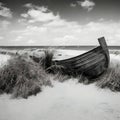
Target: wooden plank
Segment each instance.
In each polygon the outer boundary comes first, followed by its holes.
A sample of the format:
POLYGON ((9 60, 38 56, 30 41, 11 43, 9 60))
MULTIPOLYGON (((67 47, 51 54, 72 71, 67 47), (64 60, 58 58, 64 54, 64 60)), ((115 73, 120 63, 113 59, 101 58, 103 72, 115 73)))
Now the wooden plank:
POLYGON ((87 70, 83 73, 86 75, 90 77, 92 76, 96 77, 102 74, 106 69, 104 65, 105 65, 105 61, 104 60, 99 63, 101 64, 97 64, 97 65, 92 67, 88 69, 85 69, 87 70))
POLYGON ((90 65, 96 61, 96 62, 100 60, 98 59, 103 59, 105 56, 102 54, 98 54, 100 55, 96 55, 96 56, 91 58, 87 60, 82 63, 76 64, 76 67, 80 67, 85 65, 87 65, 85 66, 90 65))
POLYGON ((104 59, 105 61, 105 58, 102 54, 101 57, 97 57, 97 58, 87 62, 86 64, 81 64, 83 65, 76 66, 76 70, 78 68, 82 69, 86 69, 92 66, 97 63, 100 64, 100 62, 104 59))
POLYGON ((71 62, 65 63, 60 64, 64 66, 78 67, 82 66, 86 64, 90 64, 96 60, 97 60, 101 57, 105 57, 105 55, 101 53, 97 54, 92 54, 88 57, 85 58, 87 59, 83 59, 75 61, 72 63, 71 62), (81 62, 81 60, 82 60, 82 61, 81 62))
POLYGON ((109 66, 110 58, 108 49, 107 44, 104 37, 100 37, 102 38, 98 38, 99 43, 103 50, 105 54, 108 64, 109 66))
POLYGON ((91 60, 96 58, 96 57, 101 55, 103 53, 94 53, 90 55, 85 57, 86 58, 80 59, 79 60, 72 62, 74 63, 68 63, 71 64, 75 65, 82 64, 83 64, 88 61, 92 61, 91 60))
POLYGON ((97 53, 101 51, 101 47, 99 47, 101 46, 97 47, 81 55, 79 55, 75 57, 63 60, 55 60, 55 62, 62 64, 62 63, 73 62, 78 60, 81 59, 85 58, 90 55, 94 53, 97 53))

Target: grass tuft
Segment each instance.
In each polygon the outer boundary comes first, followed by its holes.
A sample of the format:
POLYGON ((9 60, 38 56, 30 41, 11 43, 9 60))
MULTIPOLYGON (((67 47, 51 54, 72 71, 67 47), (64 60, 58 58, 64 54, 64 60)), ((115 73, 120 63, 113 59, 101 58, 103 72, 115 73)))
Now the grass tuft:
POLYGON ((53 51, 51 50, 46 50, 44 51, 45 55, 41 60, 42 60, 41 63, 42 63, 44 68, 46 69, 52 65, 53 53, 53 51))
POLYGON ((96 85, 102 88, 108 88, 113 91, 120 91, 120 65, 119 64, 114 67, 110 67, 106 72, 106 73, 101 76, 98 80, 96 85))
POLYGON ((86 85, 90 84, 91 82, 87 77, 82 74, 81 74, 77 76, 78 82, 81 83, 85 84, 86 85))
POLYGON ((41 66, 45 69, 46 69, 52 65, 53 53, 53 51, 51 50, 44 50, 43 54, 40 56, 33 56, 35 55, 30 56, 35 62, 40 64, 40 66, 41 66))
POLYGON ((43 68, 37 63, 36 63, 27 57, 19 56, 20 57, 15 57, 9 60, 8 59, 8 64, 4 66, 4 67, 0 69, 0 89, 1 93, 12 93, 14 97, 21 97, 26 98, 31 95, 35 95, 39 92, 41 91, 43 85, 51 85, 51 83, 49 79, 49 77, 43 68))

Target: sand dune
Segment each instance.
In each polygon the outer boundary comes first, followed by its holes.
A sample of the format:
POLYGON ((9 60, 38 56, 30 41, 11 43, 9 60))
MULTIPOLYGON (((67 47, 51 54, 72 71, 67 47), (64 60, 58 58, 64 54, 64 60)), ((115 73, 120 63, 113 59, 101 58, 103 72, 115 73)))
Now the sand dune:
MULTIPOLYGON (((101 89, 97 87, 93 84, 88 85, 84 85, 79 83, 78 84, 76 79, 71 79, 67 81, 62 83, 53 81, 53 83, 54 87, 45 87, 43 88, 43 92, 40 93, 36 96, 32 96, 27 99, 11 99, 10 96, 5 94, 0 96, 0 120, 67 120, 65 119, 74 120, 120 120, 120 93, 118 92, 111 92, 110 90, 106 89, 101 89)), ((118 56, 112 54, 111 57, 111 64, 113 64, 120 63, 120 58, 119 54, 118 56)), ((7 59, 2 60, 5 62, 6 60, 7 59)))
POLYGON ((65 119, 74 120, 93 120, 91 119, 98 120, 102 120, 100 119, 109 120, 119 120, 120 118, 120 101, 119 103, 120 97, 120 93, 114 93, 108 90, 106 90, 98 89, 94 84, 85 86, 86 85, 81 84, 77 84, 76 80, 70 80, 68 81, 63 83, 55 82, 53 88, 48 87, 44 88, 43 92, 39 94, 36 96, 28 97, 30 98, 26 100, 22 99, 15 100, 17 99, 10 99, 8 95, 2 95, 0 98, 0 120, 51 120, 67 120, 65 119))

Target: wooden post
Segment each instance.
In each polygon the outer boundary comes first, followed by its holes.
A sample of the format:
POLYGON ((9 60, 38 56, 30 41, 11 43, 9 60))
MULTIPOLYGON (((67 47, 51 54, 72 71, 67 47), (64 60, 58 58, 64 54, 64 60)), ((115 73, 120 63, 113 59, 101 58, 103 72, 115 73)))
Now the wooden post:
POLYGON ((110 58, 108 48, 107 44, 104 37, 100 37, 102 38, 98 38, 99 43, 105 53, 106 57, 108 61, 108 65, 110 61, 110 58))

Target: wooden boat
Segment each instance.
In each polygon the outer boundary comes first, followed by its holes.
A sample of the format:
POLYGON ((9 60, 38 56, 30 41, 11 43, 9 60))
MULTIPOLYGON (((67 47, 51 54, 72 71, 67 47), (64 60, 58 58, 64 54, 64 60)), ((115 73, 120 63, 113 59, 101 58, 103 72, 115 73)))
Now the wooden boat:
POLYGON ((108 48, 104 37, 102 37, 98 39, 100 46, 97 47, 81 55, 79 55, 75 57, 67 59, 61 60, 57 60, 53 61, 53 62, 52 66, 48 69, 49 72, 53 72, 54 73, 59 71, 63 74, 73 75, 77 75, 82 74, 88 77, 89 78, 95 78, 97 77, 106 71, 109 65, 109 62, 110 60, 108 48))

